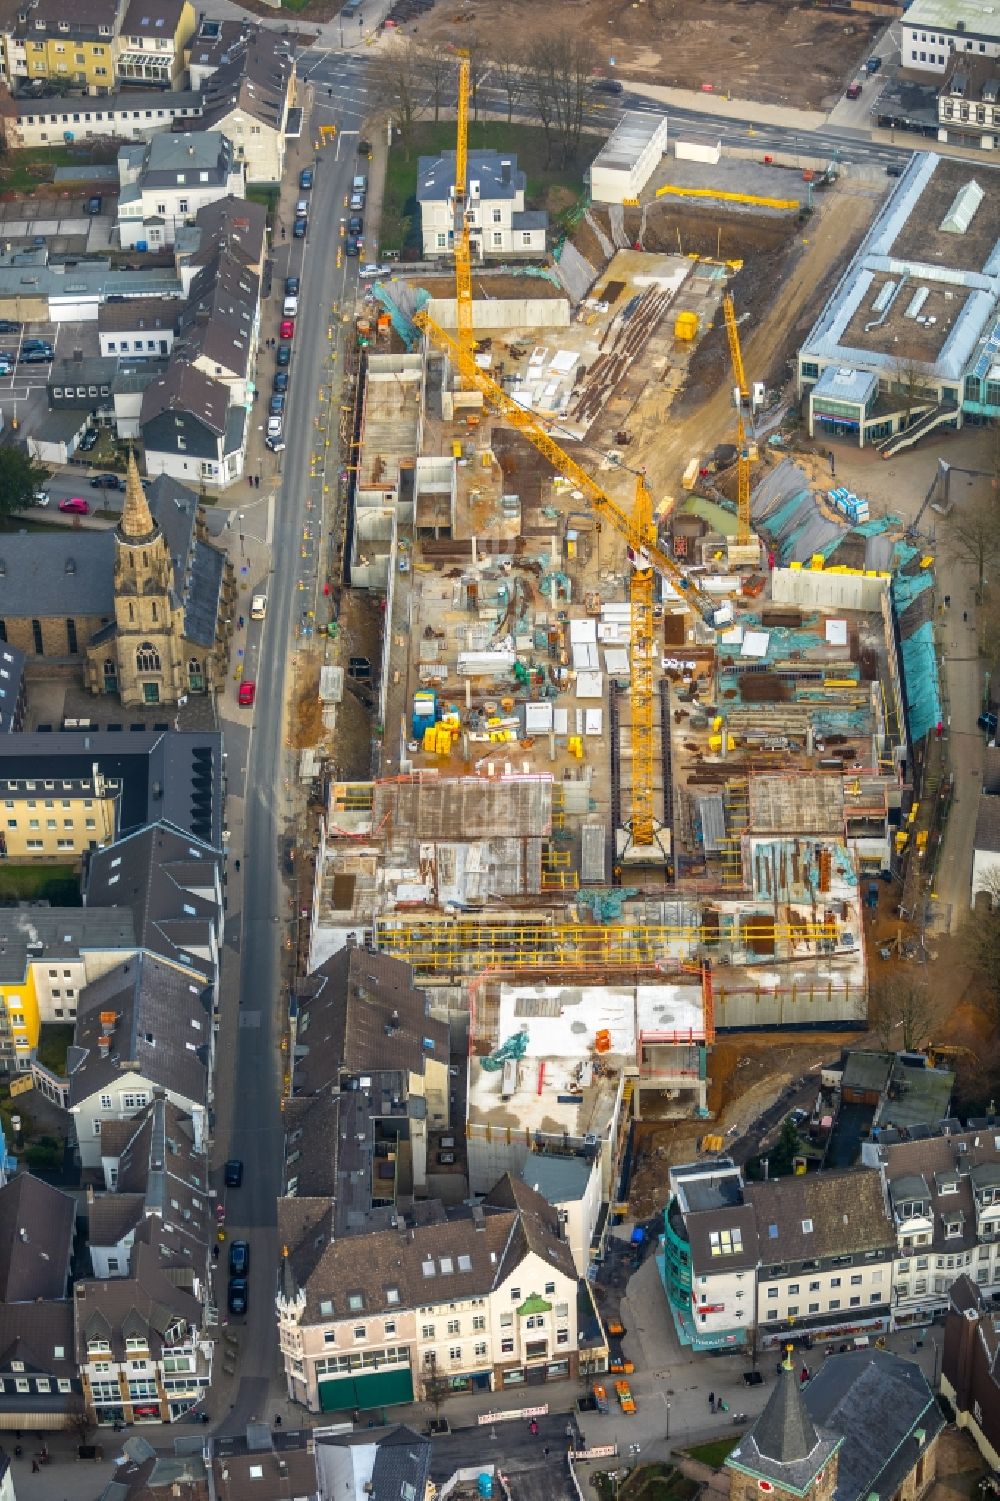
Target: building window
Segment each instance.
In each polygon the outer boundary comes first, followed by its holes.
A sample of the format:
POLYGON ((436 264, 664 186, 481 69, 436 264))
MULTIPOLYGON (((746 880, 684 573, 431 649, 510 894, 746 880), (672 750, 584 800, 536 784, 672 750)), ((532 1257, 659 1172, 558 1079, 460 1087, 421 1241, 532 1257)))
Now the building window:
POLYGON ((141 673, 158 673, 161 669, 161 662, 159 653, 151 643, 145 642, 136 650, 136 659, 137 671, 141 673))
POLYGON ((35 654, 44 655, 44 646, 41 622, 37 619, 32 619, 32 629, 35 654))
POLYGON ((202 692, 205 688, 205 681, 203 663, 197 659, 191 659, 188 664, 189 687, 191 691, 202 692))

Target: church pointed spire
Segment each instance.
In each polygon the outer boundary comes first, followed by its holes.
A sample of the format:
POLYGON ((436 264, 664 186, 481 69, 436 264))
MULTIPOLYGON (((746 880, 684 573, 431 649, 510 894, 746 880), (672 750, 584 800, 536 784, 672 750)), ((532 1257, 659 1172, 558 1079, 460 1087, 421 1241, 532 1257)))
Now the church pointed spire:
POLYGON ((124 503, 119 530, 122 539, 131 542, 148 541, 154 535, 156 528, 141 481, 133 452, 130 450, 128 462, 124 503))

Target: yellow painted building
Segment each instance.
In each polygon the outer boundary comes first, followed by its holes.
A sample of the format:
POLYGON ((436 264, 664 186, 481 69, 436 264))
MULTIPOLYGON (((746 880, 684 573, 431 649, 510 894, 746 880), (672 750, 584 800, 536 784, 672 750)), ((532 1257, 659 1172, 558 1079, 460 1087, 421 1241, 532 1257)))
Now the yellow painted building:
POLYGON ((87 90, 92 93, 109 92, 115 89, 118 40, 125 0, 76 0, 71 7, 59 0, 37 0, 32 8, 20 12, 13 28, 4 38, 8 79, 13 87, 19 79, 49 81, 87 90))
POLYGON ((0 781, 0 858, 19 861, 56 860, 75 863, 87 849, 112 843, 117 832, 121 784, 98 775, 96 780, 45 779, 41 780, 0 781))

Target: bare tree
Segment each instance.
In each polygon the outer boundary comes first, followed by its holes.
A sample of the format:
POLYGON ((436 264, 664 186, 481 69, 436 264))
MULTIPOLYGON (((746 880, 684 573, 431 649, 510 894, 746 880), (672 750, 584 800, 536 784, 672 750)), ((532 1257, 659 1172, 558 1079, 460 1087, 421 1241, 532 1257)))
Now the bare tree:
POLYGON ((369 73, 369 86, 378 104, 387 110, 394 124, 400 131, 406 150, 410 151, 413 139, 413 128, 423 89, 423 53, 411 38, 395 38, 372 58, 369 73))
POLYGON ((971 502, 967 505, 956 505, 949 516, 947 529, 941 537, 941 548, 956 561, 975 570, 977 596, 981 601, 989 572, 1000 560, 1000 492, 992 489, 989 494, 971 502))
POLYGON ((439 122, 441 109, 449 89, 449 85, 454 85, 455 77, 455 53, 438 42, 432 42, 418 47, 424 80, 433 110, 434 122, 439 122))
POLYGON ((932 395, 928 390, 926 374, 922 365, 911 358, 901 357, 894 361, 890 375, 890 389, 901 396, 905 407, 906 420, 905 425, 909 427, 912 410, 915 406, 935 401, 932 395))
POLYGON ((495 39, 491 45, 491 59, 507 99, 507 123, 511 124, 515 107, 525 95, 528 84, 524 48, 519 40, 508 33, 495 39))
POLYGON ((424 1399, 432 1405, 434 1412, 434 1428, 440 1429, 441 1420, 440 1413, 442 1404, 452 1393, 452 1388, 446 1376, 439 1370, 436 1352, 430 1351, 427 1356, 427 1373, 424 1378, 424 1399))
POLYGON ((895 975, 875 982, 870 988, 868 1017, 869 1025, 887 1051, 895 1051, 898 1047, 905 1051, 914 1051, 931 1040, 930 1033, 934 1019, 934 1007, 925 982, 916 976, 895 975))
POLYGON ((979 880, 976 892, 985 894, 976 901, 975 909, 967 918, 964 931, 967 956, 974 974, 983 987, 986 1008, 994 1021, 1000 1021, 1000 870, 994 867, 986 871, 979 880))
MULTIPOLYGON (((468 52, 470 67, 470 103, 472 119, 478 120, 479 89, 491 63, 491 58, 487 57, 484 40, 478 32, 472 30, 465 35, 463 51, 468 52)), ((489 49, 492 53, 492 43, 489 49)))
POLYGON ((567 167, 577 155, 595 54, 591 43, 583 33, 560 30, 541 36, 533 43, 526 69, 527 90, 545 133, 548 165, 567 167))

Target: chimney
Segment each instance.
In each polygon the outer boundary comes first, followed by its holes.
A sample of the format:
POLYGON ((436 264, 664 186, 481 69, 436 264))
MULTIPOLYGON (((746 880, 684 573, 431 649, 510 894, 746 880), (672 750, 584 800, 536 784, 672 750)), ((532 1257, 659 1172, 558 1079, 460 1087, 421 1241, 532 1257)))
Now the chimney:
POLYGON ((110 1052, 112 1044, 112 1037, 108 1034, 103 1034, 98 1038, 99 1055, 102 1059, 106 1059, 110 1056, 110 1052))
POLYGON ((102 1011, 100 1014, 100 1021, 103 1035, 110 1037, 114 1030, 117 1019, 117 1013, 113 1011, 102 1011))
POLYGON ((92 1184, 87 1184, 87 1202, 88 1206, 92 1205, 95 1201, 95 1192, 92 1184))
POLYGON ((511 181, 511 161, 506 159, 501 161, 500 168, 500 180, 502 185, 509 185, 511 181))

